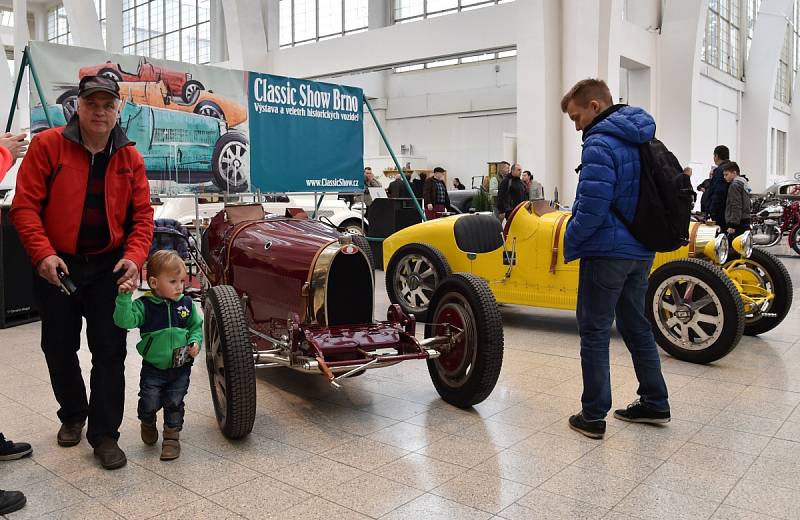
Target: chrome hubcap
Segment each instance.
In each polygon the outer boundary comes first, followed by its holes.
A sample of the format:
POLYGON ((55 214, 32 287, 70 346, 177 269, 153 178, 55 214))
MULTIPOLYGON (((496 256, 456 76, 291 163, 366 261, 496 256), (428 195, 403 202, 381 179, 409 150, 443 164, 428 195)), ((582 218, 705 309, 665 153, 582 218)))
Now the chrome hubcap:
POLYGON ((394 285, 406 306, 414 312, 421 312, 427 310, 433 293, 439 282, 439 275, 425 256, 416 254, 409 254, 401 259, 395 272, 394 285))
POLYGON ((662 334, 675 345, 688 350, 701 350, 710 346, 721 336, 724 322, 724 315, 719 298, 710 286, 696 277, 682 275, 669 277, 657 287, 652 305, 657 327, 662 334))
POLYGON ((247 160, 247 150, 243 143, 237 142, 232 142, 225 145, 220 155, 219 164, 219 168, 229 185, 240 186, 247 182, 246 173, 248 161, 247 160))

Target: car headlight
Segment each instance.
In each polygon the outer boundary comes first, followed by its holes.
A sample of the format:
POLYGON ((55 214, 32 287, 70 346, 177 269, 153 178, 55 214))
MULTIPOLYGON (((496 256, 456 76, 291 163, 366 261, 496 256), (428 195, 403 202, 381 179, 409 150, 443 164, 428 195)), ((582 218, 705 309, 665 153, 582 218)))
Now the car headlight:
POLYGON ((714 240, 707 243, 703 250, 703 254, 714 262, 720 264, 724 264, 727 260, 729 252, 729 244, 727 238, 724 234, 719 234, 714 240))
POLYGON ((753 247, 751 231, 748 230, 741 235, 736 237, 733 241, 732 245, 734 250, 740 255, 745 258, 749 258, 752 253, 753 247))

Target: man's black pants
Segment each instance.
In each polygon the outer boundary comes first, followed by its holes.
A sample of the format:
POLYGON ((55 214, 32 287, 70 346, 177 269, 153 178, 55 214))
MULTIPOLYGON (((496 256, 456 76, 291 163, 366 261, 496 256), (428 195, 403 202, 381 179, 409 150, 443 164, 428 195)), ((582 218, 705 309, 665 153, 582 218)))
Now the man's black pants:
POLYGON ((124 379, 124 363, 126 355, 126 331, 117 327, 112 320, 118 288, 117 283, 120 273, 113 273, 113 268, 122 255, 117 253, 93 256, 76 256, 60 255, 69 268, 70 276, 79 289, 70 297, 34 273, 34 289, 42 321, 41 346, 46 358, 54 394, 60 406, 58 416, 62 423, 81 422, 88 418, 87 440, 94 447, 102 437, 119 438, 119 428, 123 416, 125 388, 124 379), (81 342, 82 317, 86 319, 88 344, 92 357, 92 364, 90 384, 91 393, 88 401, 77 353, 81 342))

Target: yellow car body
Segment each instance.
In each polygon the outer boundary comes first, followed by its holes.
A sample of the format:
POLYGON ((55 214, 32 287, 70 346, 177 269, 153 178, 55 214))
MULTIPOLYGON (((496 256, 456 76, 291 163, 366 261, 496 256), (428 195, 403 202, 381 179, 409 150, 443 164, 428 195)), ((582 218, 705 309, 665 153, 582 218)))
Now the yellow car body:
MULTIPOLYGON (((564 232, 571 214, 551 209, 541 202, 524 202, 514 209, 503 230, 489 215, 460 214, 421 223, 396 232, 383 242, 383 259, 387 288, 391 300, 419 317, 424 316, 424 275, 437 269, 439 252, 450 271, 472 273, 486 280, 498 303, 571 310, 576 309, 577 301, 579 261, 565 262, 563 254, 564 232), (430 258, 419 266, 414 261, 427 251, 430 258), (474 219, 459 224, 460 219, 474 219)), ((654 321, 661 321, 661 331, 655 330, 658 343, 675 357, 695 362, 710 362, 728 353, 738 342, 748 319, 759 322, 758 312, 772 304, 775 296, 758 276, 757 262, 748 258, 747 236, 734 242, 739 258, 720 267, 716 259, 727 256, 727 238, 717 235, 717 227, 692 221, 690 225, 691 243, 673 252, 656 254, 651 277, 651 286, 656 273, 662 274, 657 293, 648 303, 654 321), (706 325, 690 324, 686 333, 674 324, 682 312, 675 305, 682 290, 690 295, 697 284, 710 294, 716 292, 716 311, 705 309, 717 323, 720 333, 711 334, 706 325), (687 278, 681 275, 687 270, 692 274, 687 278)), ((779 285, 791 297, 791 282, 772 269, 773 290, 779 285)))
POLYGON ((129 99, 137 104, 204 115, 224 120, 228 123, 229 127, 234 127, 246 121, 248 116, 246 108, 234 101, 219 95, 203 90, 198 90, 190 102, 186 102, 180 97, 172 96, 163 81, 156 82, 119 82, 120 96, 124 99, 129 99))

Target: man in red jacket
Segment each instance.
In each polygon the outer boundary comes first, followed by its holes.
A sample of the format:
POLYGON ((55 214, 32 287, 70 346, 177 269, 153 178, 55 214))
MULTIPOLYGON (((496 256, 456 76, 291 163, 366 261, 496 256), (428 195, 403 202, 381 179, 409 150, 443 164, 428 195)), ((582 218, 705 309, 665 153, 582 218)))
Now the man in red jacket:
POLYGON ((36 270, 34 289, 42 320, 41 346, 45 355, 55 396, 60 406, 58 416, 62 423, 56 438, 60 446, 74 446, 80 442, 83 426, 88 416, 87 439, 105 469, 114 469, 126 465, 126 457, 117 444, 124 405, 124 362, 126 355, 126 331, 115 326, 112 317, 118 285, 136 278, 149 250, 153 231, 153 216, 143 158, 116 123, 119 100, 119 86, 109 78, 90 76, 80 80, 77 113, 65 127, 47 130, 33 140, 19 170, 11 217, 36 270), (86 319, 88 344, 92 355, 91 394, 88 400, 78 358, 82 318, 86 319), (78 289, 71 295, 62 293, 59 272, 69 276, 78 289))

